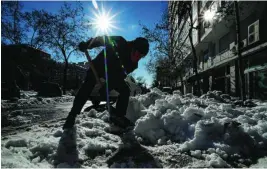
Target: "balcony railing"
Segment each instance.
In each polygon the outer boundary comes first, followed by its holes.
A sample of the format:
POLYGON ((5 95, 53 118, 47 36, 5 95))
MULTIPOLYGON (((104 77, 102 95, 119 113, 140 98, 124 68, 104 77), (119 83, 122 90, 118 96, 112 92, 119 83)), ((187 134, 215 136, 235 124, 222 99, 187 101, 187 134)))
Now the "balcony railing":
POLYGON ((224 62, 225 61, 229 60, 229 59, 234 57, 235 55, 231 52, 233 51, 228 50, 226 51, 221 53, 217 55, 213 58, 209 58, 208 61, 203 63, 201 62, 199 66, 200 66, 200 71, 204 71, 215 66, 220 64, 224 62))

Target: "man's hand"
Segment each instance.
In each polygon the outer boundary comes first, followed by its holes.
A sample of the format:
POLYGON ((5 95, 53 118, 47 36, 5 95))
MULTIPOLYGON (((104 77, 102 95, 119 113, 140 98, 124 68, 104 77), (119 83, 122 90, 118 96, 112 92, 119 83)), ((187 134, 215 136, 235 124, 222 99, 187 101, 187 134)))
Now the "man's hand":
POLYGON ((80 42, 78 46, 78 47, 80 51, 85 52, 88 48, 88 43, 86 42, 80 42))

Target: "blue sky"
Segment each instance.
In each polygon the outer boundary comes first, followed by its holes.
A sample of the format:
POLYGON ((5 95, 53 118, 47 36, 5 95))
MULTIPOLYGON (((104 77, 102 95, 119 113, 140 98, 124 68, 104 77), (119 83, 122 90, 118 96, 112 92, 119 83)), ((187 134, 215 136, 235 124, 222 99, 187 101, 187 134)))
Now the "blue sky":
MULTIPOLYGON (((113 30, 109 35, 116 35, 123 36, 127 40, 133 40, 137 37, 141 36, 141 27, 139 26, 139 22, 148 26, 149 27, 153 27, 155 23, 156 23, 161 19, 161 15, 164 9, 167 5, 167 1, 96 1, 98 6, 99 7, 103 6, 107 10, 111 10, 111 15, 118 14, 113 20, 115 22, 114 25, 120 29, 113 30)), ((59 9, 63 2, 61 1, 27 1, 23 2, 24 6, 24 10, 29 11, 33 9, 42 9, 46 10, 50 12, 55 12, 59 9)), ((151 57, 150 53, 145 57, 147 58, 142 59, 139 63, 138 69, 134 71, 135 77, 141 76, 145 79, 147 84, 150 85, 152 82, 152 76, 146 71, 145 64, 150 56, 151 57)), ((83 4, 86 13, 89 17, 93 17, 93 12, 96 12, 93 5, 92 1, 84 1, 83 4)), ((86 58, 79 58, 73 57, 69 61, 74 62, 86 61, 86 58)), ((96 36, 93 31, 91 36, 96 36)), ((69 1, 69 3, 75 3, 70 1, 69 1)))

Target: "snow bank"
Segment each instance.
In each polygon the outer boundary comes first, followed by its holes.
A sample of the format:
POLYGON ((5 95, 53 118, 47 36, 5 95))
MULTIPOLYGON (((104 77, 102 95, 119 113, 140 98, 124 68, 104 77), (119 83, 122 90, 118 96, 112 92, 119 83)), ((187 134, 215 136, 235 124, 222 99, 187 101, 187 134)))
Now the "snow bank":
MULTIPOLYGON (((228 157, 239 154, 241 158, 262 150, 263 146, 267 146, 267 142, 266 138, 267 134, 267 106, 262 104, 253 108, 248 108, 236 107, 230 102, 232 98, 228 95, 224 95, 220 92, 216 91, 214 92, 210 92, 198 98, 190 94, 188 94, 183 96, 179 94, 167 95, 163 95, 153 98, 149 107, 144 101, 147 114, 142 116, 136 121, 136 125, 134 130, 137 135, 141 137, 140 140, 144 142, 148 142, 153 145, 158 145, 167 144, 168 141, 179 143, 179 150, 182 152, 186 152, 191 151, 193 156, 198 157, 204 157, 200 153, 200 151, 209 149, 208 154, 205 158, 210 161, 209 165, 216 167, 226 167, 229 165, 224 160, 228 157)), ((147 94, 145 98, 152 94, 147 94)))
MULTIPOLYGON (((134 130, 136 139, 142 144, 149 145, 148 149, 155 155, 162 156, 167 155, 163 158, 166 162, 168 158, 173 158, 178 154, 188 154, 194 160, 187 160, 187 164, 179 165, 183 167, 194 167, 198 166, 217 167, 223 168, 228 167, 233 167, 233 162, 242 166, 247 166, 251 164, 251 159, 266 156, 267 138, 267 105, 263 102, 258 101, 256 107, 237 107, 232 103, 233 98, 216 91, 204 95, 199 98, 191 94, 183 95, 179 92, 175 92, 171 95, 166 94, 155 88, 150 93, 130 98, 126 116, 135 124, 134 130)), ((31 131, 22 133, 2 139, 2 167, 31 167, 35 168, 43 167, 47 168, 54 167, 108 167, 106 163, 104 159, 109 158, 119 148, 122 143, 121 138, 106 132, 110 125, 106 122, 109 116, 108 111, 99 112, 93 109, 83 113, 77 117, 75 130, 62 131, 63 120, 49 128, 36 126, 32 127, 31 131), (90 163, 87 159, 91 159, 90 163)), ((151 163, 146 162, 137 164, 134 159, 129 159, 123 162, 117 161, 113 163, 109 167, 151 167, 151 163)), ((24 112, 17 111, 15 116, 21 116, 24 112)), ((169 167, 173 165, 166 165, 169 167)))

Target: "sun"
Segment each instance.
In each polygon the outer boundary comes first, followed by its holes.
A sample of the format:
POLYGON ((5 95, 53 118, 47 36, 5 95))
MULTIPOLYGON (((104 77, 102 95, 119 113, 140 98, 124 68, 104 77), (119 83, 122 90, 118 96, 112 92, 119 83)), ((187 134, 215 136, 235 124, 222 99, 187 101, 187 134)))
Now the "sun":
POLYGON ((96 25, 97 28, 104 32, 107 32, 112 26, 111 27, 111 22, 112 22, 109 16, 103 15, 99 15, 101 16, 97 16, 96 25))
POLYGON ((111 15, 110 16, 111 10, 110 10, 107 12, 102 6, 102 10, 101 10, 97 8, 97 11, 92 14, 94 14, 94 18, 92 18, 92 20, 91 24, 92 24, 94 29, 96 29, 96 34, 103 34, 107 35, 111 33, 114 29, 119 29, 119 28, 115 26, 115 23, 114 18, 115 18, 117 14, 111 15))

